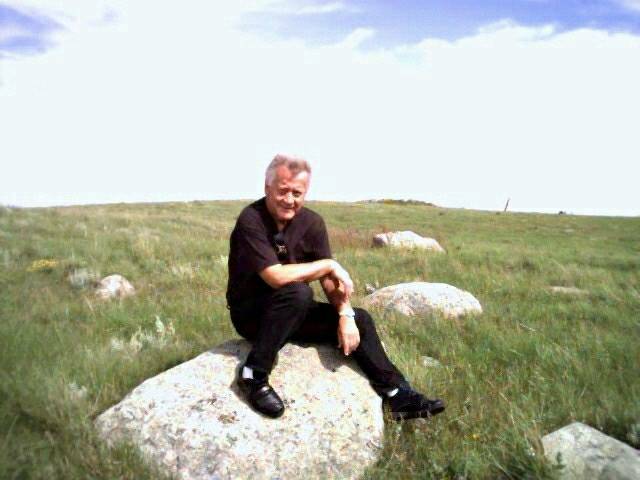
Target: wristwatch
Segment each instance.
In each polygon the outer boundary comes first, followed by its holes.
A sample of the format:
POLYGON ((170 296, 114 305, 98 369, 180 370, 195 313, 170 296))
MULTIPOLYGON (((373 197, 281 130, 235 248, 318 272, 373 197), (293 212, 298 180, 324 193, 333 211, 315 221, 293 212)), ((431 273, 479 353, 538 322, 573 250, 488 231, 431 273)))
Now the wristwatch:
POLYGON ((340 317, 341 316, 345 316, 355 320, 355 313, 353 309, 354 308, 346 308, 339 312, 340 317))

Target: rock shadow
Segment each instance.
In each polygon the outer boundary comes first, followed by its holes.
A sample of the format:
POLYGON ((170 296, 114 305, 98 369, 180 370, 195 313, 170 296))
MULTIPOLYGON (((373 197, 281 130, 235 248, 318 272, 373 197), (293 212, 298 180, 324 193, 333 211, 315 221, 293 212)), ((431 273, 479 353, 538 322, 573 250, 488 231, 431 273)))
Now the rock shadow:
MULTIPOLYGON (((310 348, 315 349, 321 364, 327 371, 336 372, 341 366, 346 366, 363 378, 368 381, 369 380, 357 364, 356 360, 352 357, 347 357, 338 349, 329 343, 314 343, 295 341, 287 342, 305 349, 310 348)), ((238 385, 236 380, 239 376, 240 370, 244 362, 252 347, 252 343, 246 339, 240 338, 236 338, 227 341, 209 350, 210 353, 221 354, 227 356, 234 357, 238 362, 234 373, 234 377, 229 387, 236 397, 244 403, 250 406, 246 400, 238 385)), ((276 358, 274 369, 278 364, 281 353, 281 351, 276 358)))

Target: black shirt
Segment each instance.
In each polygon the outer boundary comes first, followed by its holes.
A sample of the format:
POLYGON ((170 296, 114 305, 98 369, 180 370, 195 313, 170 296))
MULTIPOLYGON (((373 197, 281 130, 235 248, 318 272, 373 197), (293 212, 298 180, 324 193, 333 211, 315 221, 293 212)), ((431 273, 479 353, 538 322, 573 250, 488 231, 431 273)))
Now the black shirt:
POLYGON ((285 227, 280 235, 275 221, 267 209, 265 197, 245 207, 240 214, 230 238, 230 247, 228 265, 229 276, 226 297, 229 306, 237 305, 247 299, 272 290, 257 273, 274 264, 305 263, 332 257, 325 223, 320 215, 305 207, 301 208, 285 227))

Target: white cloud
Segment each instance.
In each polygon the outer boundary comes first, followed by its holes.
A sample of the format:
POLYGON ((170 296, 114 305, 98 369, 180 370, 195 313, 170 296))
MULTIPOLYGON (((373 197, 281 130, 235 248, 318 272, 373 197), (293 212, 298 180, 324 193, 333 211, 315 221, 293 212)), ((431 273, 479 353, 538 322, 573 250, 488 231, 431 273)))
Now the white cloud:
POLYGON ((104 2, 118 14, 119 23, 95 25, 103 9, 77 15, 73 30, 59 37, 59 46, 40 56, 1 60, 0 113, 1 151, 0 202, 25 205, 90 202, 211 198, 251 198, 261 195, 264 167, 278 150, 307 155, 315 166, 311 198, 353 199, 379 197, 417 198, 445 205, 472 208, 501 208, 510 196, 512 209, 640 214, 635 192, 640 154, 635 127, 638 123, 640 66, 636 60, 640 36, 587 29, 558 33, 551 27, 529 28, 505 22, 456 41, 430 39, 396 48, 361 51, 357 47, 374 32, 360 28, 335 45, 313 46, 300 41, 266 40, 235 28, 245 11, 286 6, 283 2, 190 2, 178 9, 168 1, 123 2, 104 2))
POLYGON ((296 14, 304 15, 325 14, 352 10, 347 5, 342 2, 332 2, 328 3, 316 4, 302 6, 297 10, 296 14))
POLYGON ((310 15, 323 15, 341 12, 357 12, 359 9, 344 2, 339 1, 329 2, 314 2, 295 0, 256 0, 244 3, 235 8, 239 8, 245 13, 256 12, 285 15, 297 15, 301 16, 310 15))
POLYGON ((358 48, 361 44, 375 35, 375 30, 368 28, 357 28, 348 35, 341 43, 341 45, 351 48, 358 48))

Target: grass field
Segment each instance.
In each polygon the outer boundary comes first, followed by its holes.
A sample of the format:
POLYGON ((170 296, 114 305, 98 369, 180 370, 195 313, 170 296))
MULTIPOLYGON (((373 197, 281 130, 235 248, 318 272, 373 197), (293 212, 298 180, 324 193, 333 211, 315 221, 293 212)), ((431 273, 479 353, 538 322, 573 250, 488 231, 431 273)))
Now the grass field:
MULTIPOLYGON (((349 270, 356 284, 355 305, 363 299, 365 283, 385 285, 416 280, 448 283, 473 293, 485 308, 482 316, 452 321, 436 317, 407 318, 397 314, 373 312, 390 356, 418 389, 448 401, 448 411, 428 422, 418 421, 399 428, 389 422, 381 460, 367 472, 366 478, 554 478, 556 472, 541 456, 540 437, 573 421, 582 421, 637 448, 640 437, 640 218, 607 218, 484 212, 388 203, 321 203, 307 204, 325 217, 336 259, 349 270), (438 239, 448 253, 442 255, 370 249, 373 233, 407 229, 438 239), (579 297, 549 293, 549 285, 574 286, 591 292, 579 297), (424 368, 420 362, 424 354, 439 359, 443 368, 424 368)), ((106 450, 91 427, 93 419, 144 380, 235 336, 225 307, 226 261, 229 234, 239 211, 248 202, 193 202, 30 209, 0 208, 0 478, 159 478, 129 446, 106 450), (96 301, 89 288, 71 286, 68 273, 83 267, 103 276, 118 272, 128 278, 138 290, 136 297, 106 302, 96 301)))

